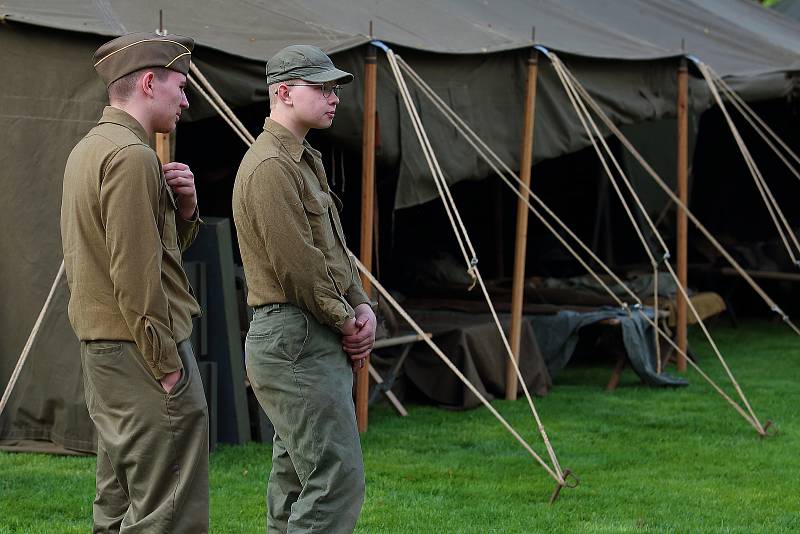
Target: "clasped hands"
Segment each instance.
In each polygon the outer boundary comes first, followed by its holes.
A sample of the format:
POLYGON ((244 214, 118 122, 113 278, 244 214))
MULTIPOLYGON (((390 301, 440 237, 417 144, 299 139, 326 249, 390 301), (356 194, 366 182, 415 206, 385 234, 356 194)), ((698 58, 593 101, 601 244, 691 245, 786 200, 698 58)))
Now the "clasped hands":
POLYGON ((368 303, 362 303, 355 308, 355 318, 347 319, 342 328, 342 344, 343 350, 350 356, 353 373, 364 367, 366 360, 370 353, 375 340, 375 334, 377 321, 375 315, 368 303))

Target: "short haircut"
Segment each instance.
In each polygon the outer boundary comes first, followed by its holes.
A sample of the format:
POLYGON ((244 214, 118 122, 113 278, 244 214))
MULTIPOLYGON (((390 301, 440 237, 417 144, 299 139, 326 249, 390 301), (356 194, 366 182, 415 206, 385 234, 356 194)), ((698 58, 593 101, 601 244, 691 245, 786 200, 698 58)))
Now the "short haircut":
POLYGON ((107 91, 110 100, 125 101, 129 99, 133 92, 141 76, 148 72, 153 72, 156 79, 162 82, 169 74, 171 70, 163 67, 150 67, 132 72, 116 80, 109 85, 107 91))
POLYGON ((277 95, 276 93, 278 88, 281 84, 285 84, 289 85, 293 83, 303 82, 299 79, 291 79, 278 82, 274 83, 268 86, 268 91, 270 111, 274 110, 277 103, 277 95))

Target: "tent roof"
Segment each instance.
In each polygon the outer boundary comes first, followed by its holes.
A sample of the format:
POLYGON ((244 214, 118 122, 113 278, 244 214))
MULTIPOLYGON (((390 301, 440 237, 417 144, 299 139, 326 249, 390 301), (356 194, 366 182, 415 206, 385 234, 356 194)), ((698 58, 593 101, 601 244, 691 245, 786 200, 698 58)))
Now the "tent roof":
POLYGON ((192 35, 199 44, 261 62, 290 42, 314 43, 331 53, 365 44, 371 20, 375 37, 392 44, 435 53, 472 54, 524 48, 531 45, 531 30, 535 25, 537 42, 554 50, 590 57, 641 61, 682 55, 681 38, 685 43, 685 53, 696 55, 724 76, 747 76, 800 69, 800 24, 748 0, 407 0, 400 2, 385 0, 348 0, 337 3, 335 9, 322 0, 239 0, 215 1, 173 0, 166 5, 150 0, 131 2, 123 0, 5 0, 0 7, 0 15, 9 20, 68 30, 112 36, 130 31, 150 31, 157 27, 159 8, 164 8, 165 26, 173 33, 192 35))

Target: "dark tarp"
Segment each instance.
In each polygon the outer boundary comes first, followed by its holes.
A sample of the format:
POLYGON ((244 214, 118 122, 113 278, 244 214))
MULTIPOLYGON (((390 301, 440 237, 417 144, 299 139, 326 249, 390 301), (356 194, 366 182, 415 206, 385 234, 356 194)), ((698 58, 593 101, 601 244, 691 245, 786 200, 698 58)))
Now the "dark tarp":
MULTIPOLYGON (((409 308, 408 312, 418 323, 424 331, 431 333, 434 341, 462 372, 483 396, 489 400, 504 397, 507 354, 491 315, 484 313, 464 313, 417 308, 409 308)), ((404 367, 404 373, 415 386, 430 399, 442 406, 461 409, 473 408, 482 405, 477 396, 468 389, 427 345, 418 342, 411 351, 404 367)), ((519 369, 531 396, 545 396, 553 385, 547 364, 539 348, 530 317, 525 315, 521 330, 519 369)), ((499 317, 507 335, 511 315, 501 313, 499 317)), ((521 397, 524 392, 520 383, 517 394, 521 397)))
MULTIPOLYGON (((649 387, 685 386, 688 382, 665 373, 657 374, 655 366, 656 354, 653 342, 653 330, 647 321, 638 314, 630 314, 618 308, 606 308, 590 312, 580 312, 565 310, 553 315, 525 315, 522 323, 520 357, 520 372, 530 393, 537 396, 545 396, 552 386, 552 380, 567 364, 572 357, 578 344, 580 331, 587 326, 611 320, 616 322, 621 334, 621 343, 633 370, 649 387)), ((433 310, 426 308, 408 308, 409 313, 425 331, 433 334, 433 340, 488 400, 505 395, 506 352, 491 316, 485 313, 466 313, 449 310, 433 310)), ((461 409, 472 408, 482 405, 477 396, 468 389, 428 346, 418 343, 411 351, 403 369, 408 380, 431 400, 445 407, 461 409)), ((507 331, 510 320, 509 314, 499 314, 501 322, 507 331)), ((522 395, 523 391, 520 384, 517 395, 522 395)))
MULTIPOLYGON (((567 364, 572 357, 577 345, 580 330, 586 326, 609 320, 618 321, 621 329, 624 348, 632 368, 645 383, 651 386, 684 386, 688 384, 685 380, 665 373, 657 374, 656 369, 656 350, 654 344, 653 328, 641 315, 617 308, 605 308, 593 312, 583 313, 567 310, 551 316, 536 316, 531 319, 551 376, 555 377, 567 364)), ((646 312, 652 319, 652 309, 647 308, 646 312)))
MULTIPOLYGON (((265 58, 292 41, 314 43, 335 54, 337 62, 360 77, 369 21, 374 21, 374 35, 397 49, 476 129, 513 168, 518 167, 525 61, 530 45, 531 26, 536 26, 536 41, 563 54, 564 59, 616 120, 632 124, 674 115, 674 73, 683 37, 687 52, 699 57, 732 82, 748 98, 776 97, 788 94, 796 80, 786 74, 798 70, 800 41, 797 24, 745 0, 599 1, 574 0, 424 1, 399 2, 356 0, 337 3, 335 8, 319 0, 206 2, 175 0, 165 8, 165 25, 171 32, 195 36, 199 43, 193 59, 227 101, 236 108, 267 101, 263 75, 265 58)), ((155 29, 162 3, 113 0, 7 0, 0 4, 0 73, 4 81, 0 94, 0 176, 4 189, 0 201, 0 222, 5 230, 0 246, 0 385, 6 383, 58 269, 61 253, 58 219, 63 168, 71 147, 95 123, 105 102, 104 88, 90 66, 92 51, 112 34, 155 29)), ((47 373, 64 365, 78 367, 75 343, 62 309, 34 349, 8 412, 0 420, 0 437, 23 430, 71 443, 59 429, 74 424, 67 413, 79 407, 77 372, 54 381, 47 373), (38 383, 48 384, 48 390, 25 390, 38 383)), ((414 139, 410 137, 383 57, 379 73, 380 163, 385 167, 402 165, 396 205, 412 205, 435 196, 414 139)), ((579 149, 588 143, 546 62, 542 61, 536 124, 535 157, 540 160, 579 149)), ((451 182, 483 178, 487 172, 448 126, 417 96, 424 120, 451 182)), ((331 134, 342 145, 359 150, 362 88, 359 80, 350 86, 331 134)), ((189 94, 193 106, 185 116, 189 121, 213 115, 211 109, 195 94, 189 94)), ((693 106, 700 112, 710 103, 702 85, 692 80, 693 106)))

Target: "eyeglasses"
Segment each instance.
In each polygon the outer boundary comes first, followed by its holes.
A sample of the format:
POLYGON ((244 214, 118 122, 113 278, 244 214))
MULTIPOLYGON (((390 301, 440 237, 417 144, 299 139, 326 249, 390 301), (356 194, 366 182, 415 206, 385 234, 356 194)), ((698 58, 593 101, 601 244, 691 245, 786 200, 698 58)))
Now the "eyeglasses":
MULTIPOLYGON (((338 84, 331 84, 327 83, 321 84, 308 84, 298 83, 296 84, 284 84, 289 87, 302 86, 320 87, 322 94, 323 98, 329 98, 332 92, 338 97, 340 94, 342 86, 338 84)), ((277 89, 274 93, 277 94, 277 89)))

